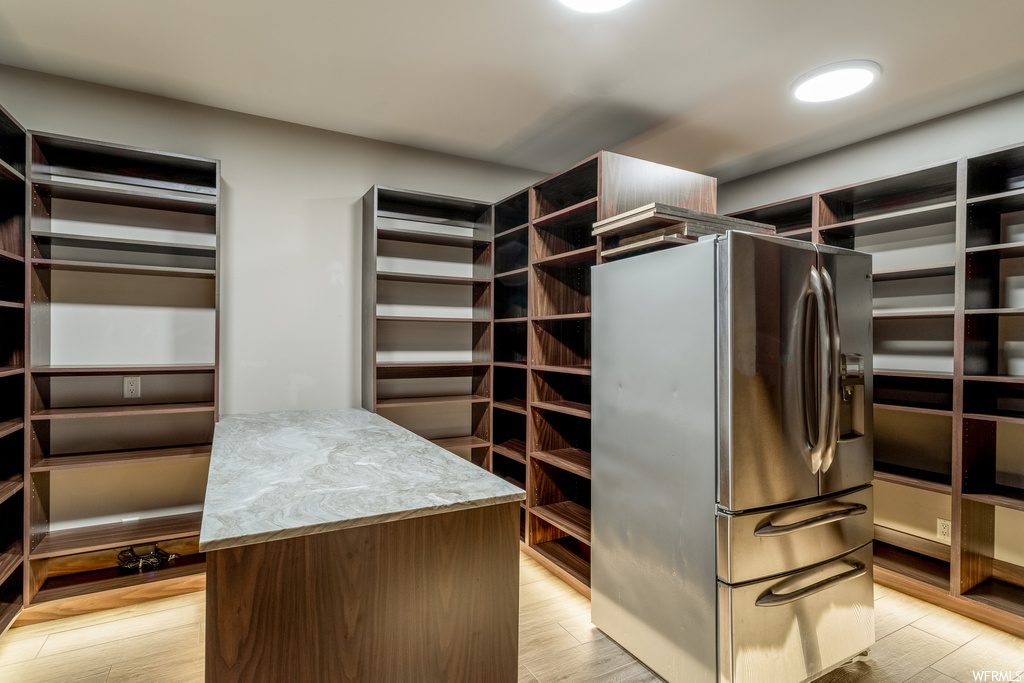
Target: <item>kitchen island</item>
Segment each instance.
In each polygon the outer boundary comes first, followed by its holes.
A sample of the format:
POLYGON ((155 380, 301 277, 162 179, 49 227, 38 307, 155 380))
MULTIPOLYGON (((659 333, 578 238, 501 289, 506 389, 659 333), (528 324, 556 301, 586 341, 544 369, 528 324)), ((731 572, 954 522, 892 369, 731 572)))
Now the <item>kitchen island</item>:
POLYGON ((207 555, 206 681, 221 683, 380 681, 516 681, 517 665, 519 508, 525 492, 373 413, 354 409, 227 416, 216 425, 200 542, 207 555))

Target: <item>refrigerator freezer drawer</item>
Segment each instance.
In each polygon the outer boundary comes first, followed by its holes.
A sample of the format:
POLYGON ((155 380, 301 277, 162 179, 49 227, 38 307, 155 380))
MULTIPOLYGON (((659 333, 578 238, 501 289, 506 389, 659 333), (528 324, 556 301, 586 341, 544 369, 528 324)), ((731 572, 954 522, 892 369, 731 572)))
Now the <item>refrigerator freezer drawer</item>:
POLYGON ((744 583, 791 572, 838 557, 871 541, 873 537, 872 488, 868 486, 851 492, 826 498, 818 498, 806 503, 765 511, 733 515, 720 511, 717 517, 718 531, 718 579, 729 584, 744 583))
POLYGON ((761 683, 768 681, 795 683, 809 680, 851 659, 871 646, 874 641, 872 566, 872 548, 871 543, 839 559, 786 576, 740 586, 719 583, 719 683, 761 683))

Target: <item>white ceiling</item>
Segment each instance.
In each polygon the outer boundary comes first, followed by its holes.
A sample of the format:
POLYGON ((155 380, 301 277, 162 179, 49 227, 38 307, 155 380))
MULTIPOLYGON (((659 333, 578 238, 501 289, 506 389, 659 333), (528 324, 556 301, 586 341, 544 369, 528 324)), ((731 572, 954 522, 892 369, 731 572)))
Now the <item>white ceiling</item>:
POLYGON ((433 150, 552 172, 600 149, 610 149, 730 179, 1024 90, 1024 0, 639 0, 605 15, 581 15, 549 0, 5 0, 0 5, 0 63, 433 150), (873 59, 884 67, 879 85, 846 101, 814 105, 793 102, 787 91, 795 77, 822 64, 849 58, 873 59))

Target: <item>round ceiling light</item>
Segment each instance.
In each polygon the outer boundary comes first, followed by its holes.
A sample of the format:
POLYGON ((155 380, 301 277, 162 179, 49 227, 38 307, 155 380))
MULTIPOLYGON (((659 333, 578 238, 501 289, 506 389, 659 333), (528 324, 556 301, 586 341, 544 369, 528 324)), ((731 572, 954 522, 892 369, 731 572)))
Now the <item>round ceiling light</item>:
POLYGON ((830 64, 813 70, 804 74, 793 85, 793 95, 799 100, 809 102, 823 102, 838 99, 852 95, 864 89, 877 80, 881 72, 881 68, 877 63, 867 60, 851 60, 830 64))
POLYGON ((570 8, 581 12, 592 13, 598 13, 613 10, 623 6, 631 0, 559 0, 562 4, 570 8))

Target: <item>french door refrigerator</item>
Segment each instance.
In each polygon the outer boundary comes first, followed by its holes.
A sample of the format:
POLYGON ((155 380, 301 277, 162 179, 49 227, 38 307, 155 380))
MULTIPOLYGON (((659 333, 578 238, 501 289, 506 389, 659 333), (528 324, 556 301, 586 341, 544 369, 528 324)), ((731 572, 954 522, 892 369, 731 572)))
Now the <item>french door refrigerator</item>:
POLYGON ((684 246, 597 266, 592 270, 592 623, 670 682, 791 683, 811 680, 859 655, 874 642, 872 567, 872 350, 871 259, 866 254, 788 239, 732 231, 684 246))

